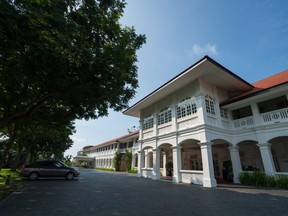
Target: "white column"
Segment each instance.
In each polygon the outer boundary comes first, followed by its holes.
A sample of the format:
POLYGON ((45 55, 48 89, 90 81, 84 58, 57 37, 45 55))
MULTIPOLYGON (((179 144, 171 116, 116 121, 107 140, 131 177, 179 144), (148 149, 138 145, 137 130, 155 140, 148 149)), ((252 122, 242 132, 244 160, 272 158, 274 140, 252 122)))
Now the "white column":
POLYGON ((214 101, 215 114, 217 125, 220 127, 222 127, 222 120, 221 113, 220 109, 221 109, 218 101, 214 101))
POLYGON ((138 151, 138 167, 137 176, 140 177, 142 176, 142 160, 144 152, 142 151, 138 151))
POLYGON ((180 181, 181 183, 181 177, 180 173, 181 165, 181 147, 179 146, 174 146, 172 147, 173 149, 173 182, 179 183, 180 181))
POLYGON ((199 123, 201 124, 205 124, 203 123, 207 122, 207 115, 206 111, 205 98, 204 96, 200 96, 196 98, 197 110, 198 117, 199 119, 199 123))
POLYGON ((157 114, 154 113, 153 116, 153 123, 154 121, 153 130, 153 136, 157 136, 158 134, 158 118, 157 114))
POLYGON ((133 157, 132 155, 131 168, 132 169, 136 168, 135 167, 135 163, 136 157, 134 153, 134 156, 132 152, 133 157))
POLYGON ((155 179, 160 179, 160 150, 158 149, 153 149, 153 174, 152 179, 157 180, 155 179))
POLYGON ((258 109, 259 111, 257 104, 255 103, 253 103, 249 106, 251 106, 252 116, 253 114, 254 125, 256 126, 261 124, 261 120, 260 122, 261 119, 259 117, 259 113, 258 109))
POLYGON ((166 165, 167 161, 166 163, 167 159, 166 161, 166 155, 167 155, 165 151, 163 151, 163 173, 162 173, 164 177, 167 175, 166 170, 166 165))
POLYGON ((205 143, 197 143, 199 144, 201 148, 201 152, 203 169, 203 186, 206 187, 216 187, 217 185, 214 174, 213 159, 212 155, 212 151, 211 147, 212 143, 208 142, 203 142, 205 143))
POLYGON ((275 175, 275 164, 274 166, 273 158, 271 152, 271 144, 269 143, 264 143, 260 144, 257 144, 258 148, 259 147, 262 159, 263 165, 264 165, 265 173, 268 175, 275 175))
POLYGON ((233 176, 234 176, 233 179, 234 183, 240 183, 239 179, 239 175, 242 171, 241 161, 240 158, 239 151, 239 147, 237 146, 230 146, 232 147, 228 147, 228 148, 230 152, 231 162, 232 160, 233 176))
POLYGON ((147 148, 144 152, 145 157, 144 155, 145 158, 145 162, 144 167, 147 169, 149 166, 149 156, 148 158, 149 154, 148 156, 148 151, 147 148))
POLYGON ((172 131, 177 131, 177 109, 174 105, 172 108, 171 106, 172 121, 172 131))

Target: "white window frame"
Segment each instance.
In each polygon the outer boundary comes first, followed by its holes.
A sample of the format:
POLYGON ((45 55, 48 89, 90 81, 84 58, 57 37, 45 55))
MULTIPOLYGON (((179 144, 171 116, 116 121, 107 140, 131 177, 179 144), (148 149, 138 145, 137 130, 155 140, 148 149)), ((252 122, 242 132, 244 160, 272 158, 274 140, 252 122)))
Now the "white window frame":
POLYGON ((215 107, 215 103, 212 97, 211 97, 207 95, 205 98, 206 113, 207 112, 209 114, 214 115, 216 114, 215 107))
POLYGON ((153 116, 150 116, 146 117, 143 121, 143 130, 147 130, 148 129, 153 128, 154 124, 154 117, 153 116))
POLYGON ((198 113, 197 112, 197 108, 196 101, 190 97, 188 97, 179 102, 177 105, 176 112, 177 110, 177 119, 179 119, 190 115, 198 113))
POLYGON ((158 125, 161 125, 172 121, 172 112, 171 108, 165 108, 163 109, 158 113, 157 122, 158 125))

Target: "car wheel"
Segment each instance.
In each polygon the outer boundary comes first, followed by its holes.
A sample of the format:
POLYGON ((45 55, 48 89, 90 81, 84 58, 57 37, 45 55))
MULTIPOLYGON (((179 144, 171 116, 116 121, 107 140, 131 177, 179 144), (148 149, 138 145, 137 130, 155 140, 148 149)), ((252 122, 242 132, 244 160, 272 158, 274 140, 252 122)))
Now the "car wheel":
POLYGON ((68 180, 72 180, 74 178, 74 174, 72 172, 68 172, 70 173, 67 173, 66 178, 68 180))
POLYGON ((38 173, 37 172, 33 172, 29 174, 29 179, 33 181, 37 180, 38 178, 38 173))

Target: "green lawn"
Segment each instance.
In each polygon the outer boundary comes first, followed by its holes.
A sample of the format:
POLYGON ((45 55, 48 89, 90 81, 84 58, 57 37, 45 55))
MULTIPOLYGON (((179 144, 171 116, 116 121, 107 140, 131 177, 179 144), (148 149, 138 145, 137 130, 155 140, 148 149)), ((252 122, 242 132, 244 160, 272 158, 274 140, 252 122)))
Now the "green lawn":
POLYGON ((2 169, 0 172, 0 200, 1 200, 7 197, 7 196, 15 191, 24 184, 25 180, 19 174, 19 172, 11 172, 10 169, 2 169), (11 175, 10 183, 9 185, 5 185, 6 177, 7 175, 11 175))

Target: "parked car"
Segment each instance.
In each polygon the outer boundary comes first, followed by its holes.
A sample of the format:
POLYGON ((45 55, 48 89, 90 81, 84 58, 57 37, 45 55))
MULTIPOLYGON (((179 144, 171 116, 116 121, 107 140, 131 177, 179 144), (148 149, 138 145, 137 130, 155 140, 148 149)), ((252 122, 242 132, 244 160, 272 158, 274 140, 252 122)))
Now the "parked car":
POLYGON ((20 175, 27 177, 31 180, 37 180, 39 176, 40 177, 64 177, 69 180, 71 180, 75 177, 78 177, 80 174, 79 170, 73 169, 75 168, 70 167, 63 163, 59 161, 53 160, 47 160, 45 161, 41 161, 28 165, 23 165, 23 166, 20 172, 20 175))

